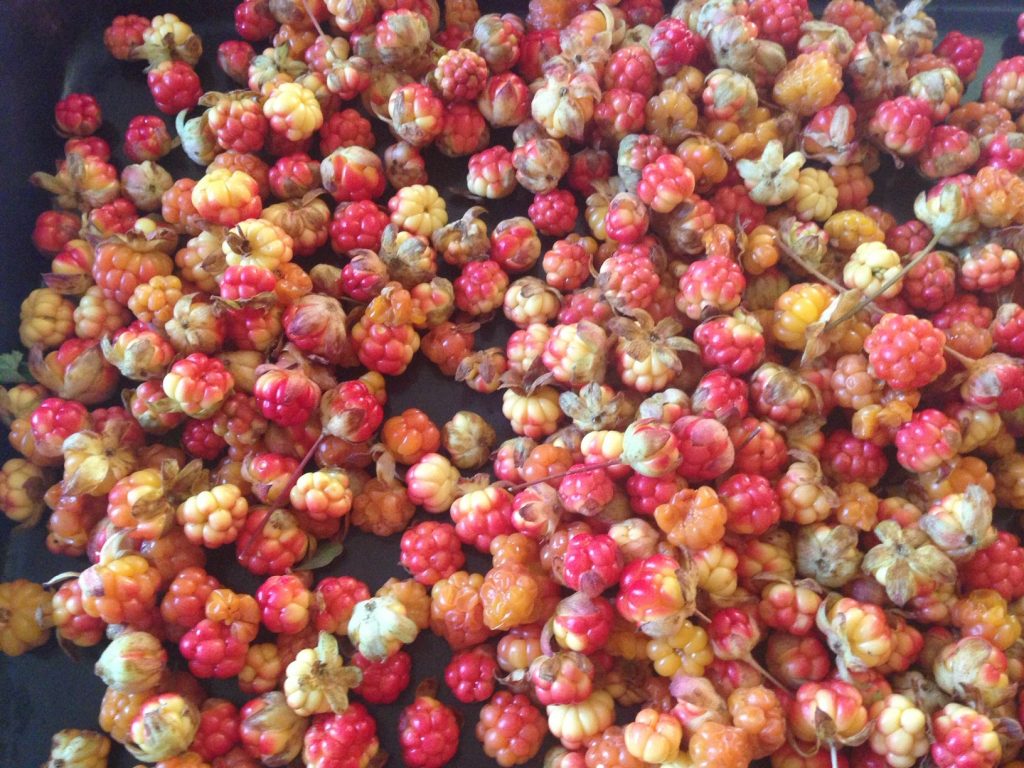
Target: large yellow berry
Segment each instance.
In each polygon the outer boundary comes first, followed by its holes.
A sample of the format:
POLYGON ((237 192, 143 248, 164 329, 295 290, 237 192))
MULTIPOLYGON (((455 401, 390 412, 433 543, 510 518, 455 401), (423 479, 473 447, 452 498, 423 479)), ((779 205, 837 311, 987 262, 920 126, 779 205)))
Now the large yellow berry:
POLYGON ((283 135, 287 140, 294 142, 302 141, 312 136, 323 125, 323 114, 315 93, 302 85, 292 82, 277 84, 264 103, 263 112, 270 122, 271 129, 276 133, 283 135))
POLYGON ((240 222, 229 231, 223 242, 222 249, 228 266, 260 266, 275 272, 283 264, 291 261, 293 256, 293 240, 284 230, 264 219, 254 218, 240 222))
POLYGON ((434 186, 417 184, 400 189, 389 202, 392 223, 410 233, 426 237, 430 237, 434 232, 449 223, 445 201, 434 186))
POLYGON ((813 168, 802 168, 798 178, 798 189, 796 195, 788 202, 797 218, 803 221, 824 221, 834 212, 838 202, 838 189, 825 170, 813 168))
POLYGON ((650 639, 647 644, 647 656, 660 676, 670 677, 678 672, 692 676, 703 676, 705 668, 713 661, 714 657, 707 634, 704 629, 685 620, 679 630, 673 635, 669 637, 650 639))
POLYGON ((243 171, 224 168, 218 168, 209 171, 195 183, 191 196, 192 204, 203 218, 214 224, 225 226, 232 226, 243 220, 258 216, 262 210, 262 201, 259 195, 259 185, 253 177, 243 171))
POLYGON ((33 525, 40 517, 44 508, 44 495, 47 484, 44 480, 43 470, 39 466, 21 458, 13 458, 4 463, 0 471, 0 509, 10 520, 27 525, 33 525))
POLYGON ((164 276, 156 275, 147 282, 137 285, 128 301, 128 306, 138 320, 147 323, 151 323, 162 329, 172 317, 175 303, 181 298, 183 292, 181 280, 176 275, 164 276))
POLYGON ((657 136, 669 146, 676 146, 698 126, 698 111, 696 105, 683 91, 674 89, 665 89, 651 97, 646 104, 645 113, 645 127, 648 132, 657 136))
POLYGON ((870 241, 858 245, 843 270, 843 282, 847 288, 859 290, 866 295, 874 297, 892 298, 898 294, 902 286, 902 279, 889 284, 899 273, 901 266, 899 254, 879 241, 870 241), (885 293, 878 293, 886 284, 885 293))
POLYGON ((800 283, 786 290, 776 301, 772 332, 777 342, 787 349, 794 350, 802 350, 806 343, 806 331, 809 325, 818 321, 833 297, 833 291, 824 285, 816 283, 800 283))
POLYGON ((0 583, 0 651, 9 656, 18 656, 45 643, 49 637, 52 611, 52 597, 41 585, 23 579, 19 579, 11 582, 0 583))
POLYGON ((842 69, 829 52, 817 50, 807 53, 801 54, 787 64, 777 77, 773 90, 774 99, 782 107, 802 117, 808 117, 833 102, 842 89, 842 69))
POLYGON ((100 733, 91 730, 65 729, 54 734, 51 743, 50 759, 42 768, 106 768, 111 747, 110 739, 100 733))
POLYGON ((26 347, 41 345, 46 348, 57 347, 72 335, 74 328, 74 306, 69 300, 50 288, 40 288, 32 291, 21 303, 19 333, 21 344, 26 347))
POLYGON ((884 240, 884 233, 875 220, 862 211, 846 210, 835 213, 828 218, 824 225, 824 229, 829 236, 829 244, 834 247, 847 252, 852 252, 860 245, 867 242, 884 240))

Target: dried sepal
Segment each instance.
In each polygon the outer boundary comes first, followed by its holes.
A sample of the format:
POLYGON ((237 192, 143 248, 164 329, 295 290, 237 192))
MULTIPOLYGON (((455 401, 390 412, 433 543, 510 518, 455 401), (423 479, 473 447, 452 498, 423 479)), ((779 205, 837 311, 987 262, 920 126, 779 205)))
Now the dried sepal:
POLYGON ((896 605, 901 607, 919 595, 931 592, 939 585, 952 585, 956 579, 956 567, 952 560, 930 541, 925 532, 918 528, 903 528, 893 520, 881 521, 873 530, 880 543, 867 552, 862 562, 863 569, 869 573, 884 587, 889 598, 896 605))
POLYGON ((316 647, 303 649, 287 667, 283 688, 288 704, 298 716, 307 716, 330 712, 341 715, 349 706, 349 690, 359 685, 363 677, 361 670, 354 666, 346 666, 339 652, 337 638, 328 632, 320 631, 316 647))

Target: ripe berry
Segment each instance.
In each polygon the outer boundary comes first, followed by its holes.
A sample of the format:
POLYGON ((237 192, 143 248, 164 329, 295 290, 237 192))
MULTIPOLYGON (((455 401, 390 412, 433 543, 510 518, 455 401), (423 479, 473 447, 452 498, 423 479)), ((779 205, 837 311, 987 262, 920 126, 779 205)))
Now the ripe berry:
POLYGON ((965 586, 974 589, 990 588, 995 590, 1008 602, 1024 596, 1024 549, 1015 535, 1005 531, 999 533, 994 543, 980 550, 960 567, 960 574, 965 586))
POLYGON ((189 749, 208 762, 229 752, 239 742, 239 728, 240 720, 238 708, 226 699, 210 698, 204 701, 200 710, 199 728, 189 749))
POLYGON ((557 189, 546 193, 536 194, 528 210, 528 216, 541 234, 557 237, 563 237, 572 232, 575 227, 578 211, 575 201, 571 193, 566 190, 557 189))
POLYGON ((778 522, 781 512, 777 495, 768 480, 759 475, 737 473, 719 484, 718 494, 728 513, 727 529, 734 533, 759 536, 778 522))
POLYGON ((563 560, 563 578, 566 586, 593 597, 598 595, 617 583, 622 570, 622 556, 615 541, 609 536, 602 534, 597 535, 582 533, 570 538, 563 560))
POLYGON ((670 17, 659 20, 653 27, 648 43, 657 72, 664 77, 675 75, 685 66, 693 66, 705 49, 704 40, 698 35, 681 19, 670 17))
POLYGON ((323 714, 315 716, 312 723, 303 736, 303 759, 309 768, 354 768, 367 765, 379 753, 379 742, 376 735, 376 722, 363 705, 352 702, 342 714, 323 714))
POLYGON ((389 704, 395 701, 409 685, 412 665, 412 658, 407 652, 400 650, 382 660, 376 661, 370 660, 357 651, 352 657, 351 662, 362 671, 362 681, 353 690, 369 703, 378 704, 389 704))
POLYGON ((500 691, 482 708, 476 730, 477 737, 482 743, 484 752, 504 768, 528 762, 539 750, 547 730, 545 718, 539 710, 533 706, 525 695, 500 691))
POLYGON ((417 581, 431 587, 438 581, 450 576, 464 565, 465 560, 460 541, 453 526, 443 523, 426 521, 411 528, 404 533, 401 540, 401 554, 400 561, 403 567, 411 573, 417 581))
POLYGON ((64 136, 89 136, 97 131, 102 121, 102 114, 98 103, 94 97, 88 94, 72 93, 58 102, 55 107, 55 121, 59 133, 64 136))
POLYGON ((197 678, 226 678, 235 676, 241 671, 245 663, 248 644, 235 637, 227 624, 207 619, 203 619, 185 634, 179 642, 179 650, 188 663, 189 669, 197 678))
MULTIPOLYGON (((441 768, 453 758, 458 748, 459 736, 459 725, 454 712, 429 694, 418 695, 414 701, 402 711, 398 726, 404 764, 410 768, 441 768)), ((434 689, 434 685, 428 685, 427 689, 434 689)))
POLYGON ((455 653, 445 669, 445 681, 458 701, 468 704, 485 701, 494 693, 496 676, 498 672, 498 666, 493 654, 485 645, 455 653))
POLYGON ((156 106, 163 113, 173 115, 196 106, 202 94, 202 88, 198 75, 189 65, 181 61, 166 61, 153 67, 147 75, 147 81, 156 106))
POLYGON ((946 369, 944 354, 945 334, 926 320, 910 315, 902 315, 887 313, 874 327, 863 343, 874 373, 894 389, 903 391, 921 388, 938 378, 946 369))

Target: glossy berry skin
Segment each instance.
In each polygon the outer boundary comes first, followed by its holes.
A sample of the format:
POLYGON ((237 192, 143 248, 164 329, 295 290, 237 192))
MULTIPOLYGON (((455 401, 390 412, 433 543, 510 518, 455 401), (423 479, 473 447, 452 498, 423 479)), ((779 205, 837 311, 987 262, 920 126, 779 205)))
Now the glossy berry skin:
POLYGON ((356 603, 370 599, 371 594, 366 584, 359 580, 349 576, 323 578, 317 585, 313 594, 313 624, 318 631, 326 631, 335 634, 345 634, 356 603))
POLYGON ((455 755, 458 748, 459 734, 459 725, 454 712, 435 698, 428 696, 418 696, 414 702, 403 710, 399 720, 399 738, 402 748, 402 759, 407 768, 440 768, 448 763, 455 755))
POLYGON ((738 306, 746 286, 746 279, 739 265, 727 256, 712 255, 691 264, 680 278, 676 304, 678 309, 691 319, 698 320, 708 311, 730 312, 738 306))
POLYGON ((670 17, 659 20, 654 26, 649 41, 650 51, 656 68, 659 74, 665 77, 678 73, 682 67, 693 65, 705 50, 704 40, 698 35, 681 19, 670 17))
POLYGON ((756 0, 750 4, 749 17, 758 26, 758 38, 772 41, 778 43, 791 52, 795 49, 798 40, 801 34, 801 25, 813 18, 805 0, 756 0))
POLYGON ((760 475, 737 473, 720 483, 718 489, 719 497, 728 511, 727 529, 736 534, 759 536, 777 523, 781 516, 781 509, 776 492, 767 479, 760 475))
POLYGON ((572 537, 569 541, 563 561, 563 576, 566 586, 593 597, 598 595, 617 583, 622 571, 622 556, 615 541, 608 535, 581 533, 572 537))
POLYGON ((260 605, 262 622, 267 629, 276 634, 298 634, 309 624, 311 595, 303 582, 298 576, 287 574, 278 576, 271 576, 257 589, 256 598, 260 605))
POLYGON ((913 316, 888 313, 874 327, 864 342, 864 348, 868 355, 870 364, 875 374, 893 388, 902 391, 920 388, 932 382, 946 370, 946 362, 944 356, 945 334, 930 322, 913 316))
POLYGON ((253 393, 261 414, 274 423, 284 427, 302 425, 308 420, 320 401, 321 389, 299 369, 281 369, 273 368, 263 373, 256 381, 253 393))
POLYGON ((690 408, 695 415, 702 416, 726 423, 745 418, 749 410, 748 385, 744 380, 734 376, 723 370, 717 369, 709 372, 699 382, 691 398, 690 408))
POLYGON ((880 481, 888 469, 888 461, 882 449, 869 441, 861 440, 846 430, 835 430, 828 435, 821 456, 823 466, 827 474, 842 482, 862 482, 870 487, 880 481))
POLYGON ((147 76, 147 82, 157 108, 168 115, 175 115, 179 112, 196 106, 202 94, 202 87, 198 76, 194 70, 182 61, 166 61, 151 69, 147 76))
POLYGON ((32 243, 43 256, 53 256, 64 249, 68 242, 77 237, 81 226, 81 220, 79 216, 67 211, 54 211, 42 212, 37 218, 31 235, 32 243))
POLYGON ((977 552, 966 562, 960 566, 960 576, 965 586, 974 589, 995 589, 1006 601, 1012 601, 1024 596, 1024 549, 1015 535, 1001 530, 993 543, 977 552))
POLYGON ((461 548, 461 543, 452 525, 430 521, 425 521, 407 530, 402 536, 400 564, 420 583, 429 586, 461 569, 465 562, 465 557, 461 548))
POLYGON ((219 622, 203 619, 185 634, 179 642, 179 650, 188 663, 189 669, 197 678, 227 678, 235 676, 241 671, 245 663, 248 644, 233 635, 228 625, 219 622))
POLYGON ((555 189, 549 192, 536 194, 528 210, 528 216, 541 234, 557 237, 562 237, 573 231, 579 212, 571 191, 555 189))
POLYGON ((478 703, 487 700, 494 692, 496 679, 499 669, 493 654, 488 651, 484 645, 455 653, 445 669, 444 678, 454 697, 463 704, 478 703))
POLYGON ((214 432, 214 426, 212 420, 205 420, 189 419, 186 423, 182 433, 181 442, 183 447, 189 455, 208 461, 214 460, 223 452, 227 445, 224 439, 214 432))
POLYGON ((217 62, 221 69, 236 83, 243 85, 247 84, 249 66, 256 53, 252 46, 248 42, 241 40, 226 40, 217 47, 217 62))
POLYGON ((949 60, 953 65, 962 82, 966 85, 974 79, 985 49, 984 41, 979 38, 968 36, 957 30, 951 30, 936 47, 934 53, 949 60))
POLYGON ((931 742, 931 756, 938 768, 992 768, 999 763, 1002 750, 993 722, 986 716, 962 704, 950 703, 932 715, 931 742))
POLYGON ((114 16, 109 26, 105 29, 103 37, 105 47, 115 59, 123 61, 129 59, 133 50, 144 42, 144 35, 150 24, 149 19, 135 14, 114 16))
POLYGON ((58 131, 64 136, 88 136, 96 132, 102 121, 102 114, 99 104, 92 95, 80 93, 73 93, 57 102, 54 112, 55 121, 58 131))
POLYGON ((351 658, 351 663, 363 672, 362 682, 352 690, 369 703, 376 704, 389 704, 395 701, 408 686, 410 681, 412 665, 412 658, 407 652, 400 650, 380 661, 371 661, 357 651, 351 658))
POLYGON ((997 351, 1017 357, 1024 355, 1024 308, 1014 303, 1003 303, 998 309, 989 328, 997 351))
POLYGON ((906 471, 921 473, 936 469, 955 457, 960 446, 961 438, 959 427, 946 415, 935 409, 926 409, 915 413, 910 421, 902 425, 896 432, 894 440, 897 450, 897 461, 906 471))
POLYGON ((172 147, 172 138, 162 118, 152 115, 139 115, 130 120, 125 131, 125 153, 129 160, 136 163, 148 160, 158 160, 169 152, 172 147))
POLYGON ((232 702, 219 698, 209 698, 202 704, 198 731, 190 747, 191 751, 196 753, 204 760, 211 761, 229 752, 239 742, 239 729, 240 721, 238 708, 232 702))
POLYGON ((321 714, 314 718, 303 739, 303 759, 309 768, 364 768, 379 751, 379 743, 376 733, 376 722, 364 706, 358 703, 352 703, 342 714, 321 714))
POLYGON ((345 253, 359 248, 363 248, 375 251, 379 249, 383 232, 390 220, 388 214, 371 201, 365 200, 339 204, 335 210, 329 226, 332 248, 338 253, 345 253))
POLYGON ((735 376, 739 376, 749 372, 763 360, 765 349, 765 338, 758 328, 747 320, 729 316, 718 316, 701 323, 694 331, 693 338, 700 348, 702 363, 708 368, 719 369, 735 376))
POLYGON ((547 725, 543 714, 533 706, 525 695, 500 691, 482 708, 476 730, 477 738, 481 741, 485 754, 496 761, 503 768, 526 763, 537 753, 547 732, 547 725))

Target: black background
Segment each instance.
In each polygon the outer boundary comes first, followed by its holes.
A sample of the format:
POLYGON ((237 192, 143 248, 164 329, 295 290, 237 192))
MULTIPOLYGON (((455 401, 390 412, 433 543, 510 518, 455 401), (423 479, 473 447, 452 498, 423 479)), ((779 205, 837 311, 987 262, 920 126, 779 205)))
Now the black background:
MULTIPOLYGON (((49 206, 48 195, 27 185, 27 177, 35 170, 53 171, 54 162, 62 153, 62 141, 52 129, 54 101, 71 92, 89 92, 98 98, 105 118, 100 134, 112 144, 119 167, 125 162, 120 150, 124 127, 135 114, 156 114, 140 64, 115 61, 102 46, 102 31, 116 14, 174 12, 190 23, 203 40, 205 53, 197 69, 206 90, 228 90, 232 87, 216 65, 216 47, 222 40, 236 38, 232 16, 235 3, 223 0, 161 0, 157 2, 126 2, 114 0, 0 0, 0 260, 3 270, 0 286, 4 320, 0 323, 0 351, 18 347, 18 305, 49 265, 34 251, 29 238, 36 215, 49 206)), ((52 641, 42 648, 12 660, 0 654, 0 768, 29 768, 46 760, 50 735, 63 727, 94 728, 104 685, 91 671, 98 649, 88 649, 73 663, 52 641)), ((500 396, 482 396, 443 377, 419 354, 406 374, 388 382, 388 416, 414 405, 427 411, 439 425, 463 408, 483 414, 503 439, 511 434, 500 412, 500 396)), ((927 9, 939 23, 940 36, 954 28, 986 39, 986 55, 969 96, 976 99, 981 79, 999 58, 1021 53, 1014 22, 1024 2, 972 3, 936 0, 927 9)), ((0 516, 0 579, 26 578, 41 582, 61 571, 84 568, 85 562, 51 555, 44 546, 45 524, 19 533, 0 516)), ((398 535, 384 540, 354 530, 349 536, 347 553, 317 575, 351 574, 366 581, 373 591, 391 576, 407 577, 398 564, 398 535)), ((439 678, 450 654, 444 641, 425 631, 413 646, 413 682, 395 705, 372 707, 383 749, 392 754, 389 765, 400 765, 396 735, 399 712, 411 701, 416 681, 428 677, 439 678)), ((909 171, 897 174, 887 165, 878 173, 873 201, 906 218, 920 183, 909 171)), ((428 152, 429 181, 443 191, 464 186, 465 159, 450 160, 428 152)), ((459 753, 453 763, 460 766, 494 765, 482 753, 473 733, 477 709, 460 706, 466 716, 459 753)), ((234 564, 232 553, 212 557, 208 567, 230 586, 254 592, 259 582, 234 564)), ((489 223, 524 213, 531 197, 520 189, 514 197, 490 203, 489 223)), ((177 177, 202 175, 177 149, 161 162, 177 177)), ((477 348, 503 343, 509 329, 502 323, 493 323, 478 334, 477 348)), ((247 698, 229 681, 203 681, 210 693, 242 703, 247 698)), ((525 12, 527 3, 480 0, 482 12, 525 12)), ((470 570, 486 571, 488 560, 467 550, 470 570)), ((129 766, 136 762, 116 747, 110 765, 129 766)), ((391 141, 381 123, 375 121, 379 152, 391 141)), ((449 199, 450 220, 462 214, 465 204, 449 199)), ((497 132, 491 141, 512 144, 507 132, 497 132)), ((454 700, 442 685, 441 698, 451 704, 454 700)), ((3 440, 3 457, 12 453, 3 440)))

